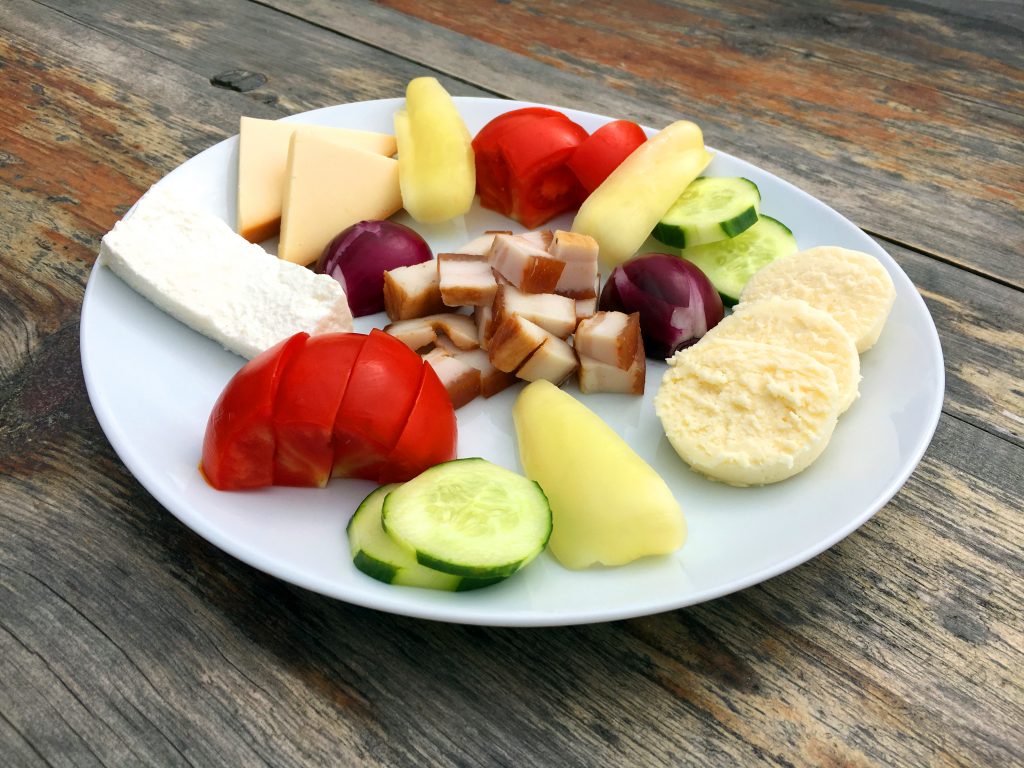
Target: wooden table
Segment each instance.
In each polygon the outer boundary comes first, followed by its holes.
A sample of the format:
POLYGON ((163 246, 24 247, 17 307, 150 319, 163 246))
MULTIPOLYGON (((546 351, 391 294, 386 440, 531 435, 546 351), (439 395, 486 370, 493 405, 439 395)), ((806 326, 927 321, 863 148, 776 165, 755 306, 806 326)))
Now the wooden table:
POLYGON ((1024 456, 1024 219, 1024 11, 1015 2, 691 2, 402 0, 122 1, 5 0, 0 9, 0 521, 0 761, 7 765, 819 765, 1024 765, 1022 501, 1024 456), (630 118, 657 126, 686 115, 701 123, 709 143, 769 169, 826 201, 878 240, 918 286, 938 326, 946 360, 946 400, 934 442, 904 489, 860 530, 809 563, 754 588, 690 609, 608 624, 541 630, 489 629, 430 623, 357 608, 295 588, 241 564, 192 533, 156 503, 117 459, 89 407, 79 363, 79 310, 101 236, 147 187, 187 158, 236 131, 239 114, 274 117, 336 103, 401 95, 407 79, 433 73, 455 94, 521 98, 630 118), (223 76, 236 69, 259 77, 223 76))

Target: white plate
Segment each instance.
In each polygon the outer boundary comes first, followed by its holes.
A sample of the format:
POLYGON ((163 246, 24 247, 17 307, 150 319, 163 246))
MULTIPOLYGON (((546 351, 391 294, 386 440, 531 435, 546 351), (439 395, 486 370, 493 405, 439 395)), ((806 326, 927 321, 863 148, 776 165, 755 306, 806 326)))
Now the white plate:
MULTIPOLYGON (((866 521, 898 491, 922 456, 936 427, 944 389, 942 354, 934 324, 918 292, 892 258, 848 220, 796 187, 743 161, 718 152, 708 175, 744 175, 760 185, 764 212, 790 225, 801 248, 827 244, 859 249, 876 255, 892 275, 898 295, 879 344, 863 356, 861 397, 842 417, 825 454, 803 474, 771 487, 739 489, 710 482, 691 472, 676 456, 664 437, 651 405, 664 364, 650 363, 645 397, 609 395, 582 397, 667 480, 686 512, 689 540, 678 553, 612 569, 565 570, 547 553, 507 582, 476 592, 452 594, 380 584, 355 570, 348 555, 344 528, 352 511, 373 486, 365 481, 334 480, 325 490, 278 488, 242 493, 220 493, 205 485, 197 469, 206 419, 221 389, 243 361, 156 309, 103 267, 92 270, 80 318, 82 359, 90 399, 106 435, 131 472, 160 503, 205 539, 252 566, 290 582, 348 602, 404 615, 471 624, 529 626, 576 624, 640 616, 699 603, 757 583, 796 566, 833 545, 866 521)), ((234 222, 237 139, 232 137, 183 164, 159 183, 182 190, 228 222, 234 222)), ((489 400, 471 403, 459 411, 459 456, 480 456, 518 470, 511 410, 517 387, 489 400)), ((289 120, 390 132, 393 114, 402 100, 383 100, 324 108, 289 120)), ((462 226, 419 228, 437 251, 454 247, 486 229, 508 228, 508 221, 475 207, 462 226)), ((455 100, 473 133, 495 115, 526 104, 501 100, 460 98, 455 100)), ((574 119, 591 131, 609 118, 564 109, 574 119)), ((358 331, 383 322, 380 316, 365 319, 358 331)), ((569 217, 551 223, 568 228, 569 217)))

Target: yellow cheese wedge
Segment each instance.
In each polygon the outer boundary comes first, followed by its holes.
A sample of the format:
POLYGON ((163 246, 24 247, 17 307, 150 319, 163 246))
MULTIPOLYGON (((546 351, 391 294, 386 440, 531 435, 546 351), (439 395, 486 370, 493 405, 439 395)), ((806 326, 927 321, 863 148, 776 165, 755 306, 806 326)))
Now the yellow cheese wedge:
POLYGON ((391 158, 346 146, 310 133, 296 132, 292 137, 287 166, 282 208, 281 230, 278 254, 281 259, 305 265, 316 260, 330 241, 344 229, 362 220, 388 218, 402 207, 398 173, 398 162, 391 158))
POLYGON ((238 179, 238 195, 236 231, 251 242, 261 242, 277 234, 280 225, 286 166, 290 141, 293 134, 299 131, 388 157, 396 153, 395 138, 388 134, 334 127, 307 125, 247 117, 242 116, 240 121, 238 179))

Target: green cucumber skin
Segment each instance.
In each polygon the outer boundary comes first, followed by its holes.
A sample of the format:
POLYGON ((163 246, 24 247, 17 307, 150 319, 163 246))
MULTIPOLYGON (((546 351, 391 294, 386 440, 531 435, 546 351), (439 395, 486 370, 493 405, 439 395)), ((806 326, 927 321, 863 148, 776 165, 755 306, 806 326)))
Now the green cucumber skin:
POLYGON ((464 578, 425 567, 416 561, 415 557, 390 540, 383 541, 379 538, 388 536, 381 526, 381 512, 384 499, 398 484, 381 486, 372 492, 360 504, 346 527, 354 566, 362 573, 378 581, 388 584, 432 589, 442 591, 465 591, 479 588, 500 581, 504 577, 485 580, 464 578))
POLYGON ((506 577, 480 578, 472 578, 466 577, 461 579, 458 586, 455 591, 459 592, 472 591, 494 585, 504 581, 506 577))
MULTIPOLYGON (((681 251, 680 256, 694 264, 706 275, 727 305, 732 306, 738 302, 743 288, 756 269, 741 276, 717 265, 714 261, 716 251, 727 250, 735 244, 731 239, 707 244, 691 249, 681 251)), ((761 214, 758 219, 767 234, 761 236, 767 245, 774 247, 776 251, 758 265, 758 269, 770 262, 796 252, 797 242, 792 232, 786 225, 770 216, 761 214)))
POLYGON ((757 222, 759 217, 757 208, 752 206, 733 218, 710 227, 721 232, 721 237, 695 236, 690 228, 666 224, 659 221, 652 233, 655 239, 669 246, 683 249, 731 238, 743 233, 757 222))
POLYGON ((752 206, 738 216, 719 225, 723 232, 730 238, 737 236, 757 223, 759 216, 758 209, 752 206))
POLYGON ((683 193, 680 198, 689 190, 697 189, 699 195, 699 187, 726 187, 734 196, 734 201, 742 205, 746 201, 748 205, 740 210, 735 210, 735 204, 717 213, 705 211, 701 213, 705 220, 695 219, 695 213, 677 213, 678 201, 670 208, 655 227, 652 233, 655 238, 664 244, 682 249, 719 241, 737 236, 758 222, 760 202, 760 192, 755 183, 743 177, 699 177, 683 193))
POLYGON ((542 546, 535 554, 516 562, 498 567, 490 567, 476 568, 453 563, 433 557, 425 552, 417 551, 415 556, 417 562, 427 568, 444 573, 462 577, 473 580, 486 580, 492 578, 500 580, 512 575, 522 568, 527 562, 533 559, 543 548, 542 546))
POLYGON ((368 554, 363 550, 358 550, 353 558, 353 563, 358 570, 370 577, 387 584, 392 584, 397 574, 398 570, 395 566, 377 559, 368 554))
MULTIPOLYGON (((538 501, 542 501, 547 511, 547 525, 534 550, 513 561, 482 566, 463 563, 452 562, 429 552, 422 551, 399 537, 388 522, 390 505, 396 505, 398 496, 385 498, 385 504, 382 514, 382 522, 384 529, 399 546, 409 550, 419 564, 432 570, 471 580, 486 581, 493 579, 502 580, 515 573, 539 555, 546 546, 552 531, 552 522, 549 503, 545 494, 537 483, 522 476, 522 484, 531 488, 538 501)), ((441 463, 427 470, 410 483, 437 471, 449 471, 461 463, 474 463, 495 466, 480 457, 469 457, 441 463)), ((511 471, 496 467, 505 472, 511 471)))

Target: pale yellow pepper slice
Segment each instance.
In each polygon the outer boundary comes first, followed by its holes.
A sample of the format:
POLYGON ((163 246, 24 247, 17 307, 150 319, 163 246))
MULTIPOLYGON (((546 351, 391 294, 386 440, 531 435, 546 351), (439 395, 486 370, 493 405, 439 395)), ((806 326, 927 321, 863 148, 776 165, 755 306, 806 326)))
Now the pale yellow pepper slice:
POLYGON ((705 149, 701 129, 690 121, 678 121, 669 125, 630 154, 584 202, 573 222, 572 231, 592 236, 598 242, 601 261, 611 266, 616 266, 633 256, 651 233, 658 222, 688 185, 702 173, 714 156, 705 149))
POLYGON ((442 222, 465 214, 471 207, 475 192, 475 163, 470 134, 451 97, 441 84, 433 77, 414 78, 407 86, 405 108, 393 115, 399 166, 399 177, 403 206, 416 221, 423 223, 442 222))
POLYGON ((622 438, 596 414, 571 395, 542 379, 524 387, 512 408, 521 462, 526 476, 538 483, 548 499, 552 514, 553 528, 549 543, 550 552, 567 568, 579 569, 598 564, 613 566, 625 564, 642 557, 672 553, 685 543, 687 529, 682 510, 664 480, 622 438))

